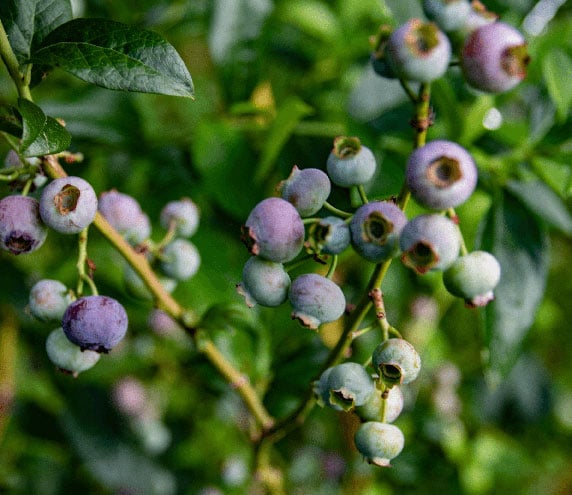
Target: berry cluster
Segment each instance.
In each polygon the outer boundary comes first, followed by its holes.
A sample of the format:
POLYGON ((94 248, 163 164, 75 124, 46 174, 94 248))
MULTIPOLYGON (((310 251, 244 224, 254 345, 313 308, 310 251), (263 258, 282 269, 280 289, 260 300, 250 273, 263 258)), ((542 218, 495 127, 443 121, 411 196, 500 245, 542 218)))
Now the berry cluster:
MULTIPOLYGON (((20 190, 21 194, 8 195, 0 200, 0 248, 15 255, 36 251, 43 245, 50 229, 61 234, 79 234, 80 258, 78 262, 79 280, 76 290, 71 290, 59 280, 41 279, 32 288, 29 295, 29 312, 39 321, 60 325, 49 334, 46 343, 46 350, 49 358, 59 369, 75 376, 95 365, 99 360, 101 353, 107 353, 123 339, 128 327, 128 316, 122 304, 113 298, 98 294, 92 278, 93 264, 86 256, 87 229, 94 221, 98 212, 118 233, 161 272, 160 280, 168 292, 173 291, 179 281, 188 279, 195 275, 200 265, 200 256, 197 248, 188 240, 197 230, 199 223, 199 209, 189 198, 168 202, 160 213, 160 224, 167 232, 159 243, 151 241, 151 222, 134 198, 114 190, 104 192, 98 197, 90 184, 80 177, 68 176, 47 182, 39 161, 22 161, 13 150, 6 156, 5 167, 13 175, 11 183, 13 189, 20 190), (83 296, 84 281, 89 284, 93 295, 83 296), (26 195, 37 189, 37 198, 26 195)), ((132 267, 126 263, 124 269, 124 278, 127 290, 133 295, 143 298, 151 298, 151 294, 132 267)))
MULTIPOLYGON (((417 132, 423 136, 407 159, 404 187, 398 197, 369 200, 364 188, 377 173, 375 154, 356 137, 340 136, 335 139, 323 171, 315 168, 300 169, 296 165, 288 178, 280 183, 278 189, 280 196, 265 199, 255 206, 242 228, 242 239, 252 257, 245 264, 238 290, 248 305, 275 307, 290 301, 292 317, 311 330, 351 313, 342 288, 333 281, 339 254, 350 249, 368 262, 388 265, 395 257, 420 276, 429 272, 441 272, 444 286, 451 295, 463 299, 468 307, 484 306, 494 298, 493 292, 501 277, 500 265, 492 254, 482 251, 468 252, 459 225, 459 219, 454 209, 469 199, 477 187, 478 171, 471 154, 457 143, 443 139, 424 140, 431 122, 429 114, 424 122, 414 122, 417 132), (342 211, 328 202, 331 191, 335 186, 354 190, 362 203, 352 211, 342 211), (304 255, 330 267, 326 274, 305 273, 290 280, 290 268, 301 266, 304 255), (403 212, 410 196, 425 212, 410 218, 403 212)), ((475 89, 496 93, 509 90, 524 78, 528 58, 525 39, 513 28, 499 21, 475 2, 430 0, 423 3, 425 13, 432 22, 413 19, 394 29, 385 25, 380 28, 371 59, 376 72, 385 78, 399 78, 407 90, 409 81, 426 85, 444 75, 456 52, 466 82, 475 89)), ((385 466, 404 449, 404 436, 397 426, 391 424, 399 415, 403 406, 401 387, 413 381, 420 371, 421 359, 414 347, 387 321, 380 287, 374 287, 369 295, 382 331, 382 339, 365 365, 349 361, 326 368, 314 385, 315 398, 320 405, 356 414, 362 423, 355 434, 355 446, 369 463, 385 466)), ((374 325, 354 332, 359 336, 374 325)))

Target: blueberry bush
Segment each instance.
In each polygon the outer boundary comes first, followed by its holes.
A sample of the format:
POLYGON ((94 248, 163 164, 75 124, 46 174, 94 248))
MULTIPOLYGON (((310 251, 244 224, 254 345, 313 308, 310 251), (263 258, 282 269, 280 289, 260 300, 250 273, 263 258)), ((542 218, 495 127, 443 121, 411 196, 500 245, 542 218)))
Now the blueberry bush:
POLYGON ((19 494, 353 494, 559 494, 572 492, 572 346, 567 335, 571 318, 572 194, 572 6, 562 0, 469 1, 465 0, 202 0, 196 1, 4 0, 0 5, 0 298, 0 492, 19 494))

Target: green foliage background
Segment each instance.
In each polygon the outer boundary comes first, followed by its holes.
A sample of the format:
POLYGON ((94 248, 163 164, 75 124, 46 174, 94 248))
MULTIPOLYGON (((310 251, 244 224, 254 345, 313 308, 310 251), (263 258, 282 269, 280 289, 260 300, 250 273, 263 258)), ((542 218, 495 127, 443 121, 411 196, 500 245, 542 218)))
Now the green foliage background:
MULTIPOLYGON (((382 22, 397 24, 421 13, 419 2, 398 0, 210 0, 90 0, 74 2, 77 16, 105 18, 158 31, 175 46, 193 76, 196 101, 160 95, 121 93, 94 87, 57 70, 34 90, 35 102, 49 115, 63 118, 73 138, 70 150, 85 154, 84 163, 67 166, 68 173, 87 178, 98 192, 114 188, 136 197, 154 222, 154 239, 162 238, 158 215, 165 202, 188 195, 201 209, 201 227, 193 239, 202 254, 200 274, 176 288, 175 297, 198 314, 210 310, 211 335, 222 351, 268 393, 264 404, 278 418, 292 410, 317 373, 338 328, 331 324, 318 336, 290 321, 289 308, 248 310, 234 290, 248 255, 239 239, 239 227, 257 201, 274 194, 276 183, 288 176, 292 166, 323 168, 335 135, 356 135, 377 154, 381 171, 367 193, 373 198, 398 194, 412 141, 411 107, 398 84, 376 77, 369 66, 369 38, 382 22)), ((366 465, 352 446, 351 433, 356 426, 346 416, 316 407, 304 425, 279 443, 274 464, 285 471, 288 493, 297 494, 559 494, 572 492, 572 349, 570 337, 572 282, 571 254, 572 137, 571 133, 572 4, 564 3, 540 34, 526 33, 532 56, 528 79, 515 90, 496 97, 472 93, 454 68, 432 87, 436 121, 428 136, 459 141, 475 155, 480 171, 479 191, 457 211, 469 249, 481 245, 502 256, 506 294, 512 295, 484 310, 469 310, 443 290, 439 275, 415 276, 395 262, 383 286, 389 321, 420 349, 424 365, 421 377, 406 390, 406 410, 396 423, 405 433, 407 447, 388 470, 366 465), (482 124, 491 109, 499 110, 503 123, 493 131, 482 124), (461 373, 458 386, 442 385, 452 369, 461 373), (439 406, 439 398, 456 407, 448 411, 439 406)), ((253 458, 242 404, 234 392, 193 349, 184 335, 157 336, 146 325, 151 303, 138 301, 125 292, 119 257, 96 231, 90 234, 89 254, 97 266, 96 279, 100 292, 122 300, 131 315, 128 341, 75 380, 56 372, 44 353, 44 340, 51 329, 33 320, 25 310, 30 287, 40 278, 56 278, 71 286, 75 283, 76 241, 52 232, 38 255, 14 257, 0 252, 0 402, 14 392, 12 408, 0 408, 0 493, 171 494, 256 493, 249 469, 253 458), (128 376, 144 385, 153 414, 146 422, 136 422, 120 412, 112 399, 115 386, 128 376)), ((369 265, 348 253, 341 260, 339 277, 349 301, 357 300, 371 271, 369 265)), ((522 29, 536 1, 484 2, 505 21, 522 29)), ((352 359, 365 361, 377 341, 369 334, 357 341, 352 359)), ((16 94, 6 72, 0 72, 0 100, 14 105, 16 94)), ((350 207, 343 191, 334 189, 331 203, 350 207)), ((423 210, 414 204, 407 211, 409 217, 423 210)), ((10 193, 2 184, 0 196, 10 193)))

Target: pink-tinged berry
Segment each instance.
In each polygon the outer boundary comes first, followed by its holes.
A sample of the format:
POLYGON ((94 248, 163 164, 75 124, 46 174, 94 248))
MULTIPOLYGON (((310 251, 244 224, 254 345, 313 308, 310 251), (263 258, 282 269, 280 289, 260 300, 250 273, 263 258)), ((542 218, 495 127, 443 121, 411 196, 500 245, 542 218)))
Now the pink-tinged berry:
POLYGON ((0 248, 16 255, 33 252, 42 246, 47 236, 48 230, 46 226, 41 219, 39 211, 39 203, 36 199, 26 196, 8 196, 0 200, 0 248))
POLYGON ((466 39, 462 50, 461 63, 463 74, 468 84, 479 90, 492 93, 499 93, 507 91, 515 87, 526 77, 527 69, 530 59, 526 40, 520 32, 513 27, 502 22, 494 22, 485 25, 473 31, 466 39))
POLYGON ((281 198, 272 197, 259 202, 250 213, 242 230, 241 239, 251 254, 279 263, 283 263, 294 259, 302 249, 305 235, 304 226, 299 213, 291 203, 281 198))

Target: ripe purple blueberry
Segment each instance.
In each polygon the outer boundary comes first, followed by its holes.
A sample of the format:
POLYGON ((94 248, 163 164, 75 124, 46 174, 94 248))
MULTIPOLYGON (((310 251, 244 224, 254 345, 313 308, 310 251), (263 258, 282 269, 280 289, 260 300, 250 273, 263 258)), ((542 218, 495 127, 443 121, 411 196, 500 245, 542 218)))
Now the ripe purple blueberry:
POLYGON ((446 217, 436 214, 425 214, 413 218, 406 224, 401 233, 400 240, 400 246, 403 254, 401 258, 403 263, 418 273, 423 274, 430 270, 445 270, 457 259, 460 248, 460 237, 457 225, 446 217))
POLYGON ((413 346, 407 340, 396 338, 391 338, 379 344, 374 351, 372 357, 372 365, 388 388, 396 385, 407 384, 415 380, 421 368, 421 361, 419 355, 413 346))
POLYGON ((367 462, 382 467, 390 466, 390 461, 399 455, 403 449, 404 445, 404 436, 400 429, 394 425, 375 421, 362 423, 356 432, 354 439, 355 445, 357 449, 364 457, 367 462))
POLYGON ((398 206, 388 201, 373 201, 358 208, 350 222, 351 243, 358 254, 368 261, 378 263, 396 256, 399 252, 399 238, 402 230, 407 222, 406 216, 398 206))
POLYGON ((410 19, 407 23, 403 24, 391 33, 386 48, 386 56, 392 70, 399 78, 412 81, 423 82, 429 82, 440 78, 447 70, 451 56, 451 45, 446 35, 433 23, 426 23, 418 19, 410 19))
POLYGON ((297 210, 292 204, 282 198, 272 197, 261 201, 254 207, 241 230, 242 234, 241 239, 251 254, 259 256, 270 261, 282 263, 292 260, 298 255, 303 246, 305 232, 303 223, 297 210))
POLYGON ((322 375, 317 385, 317 393, 318 399, 322 405, 326 405, 340 411, 349 411, 366 403, 374 392, 375 388, 373 380, 362 365, 354 362, 346 362, 327 369, 322 375))
POLYGON ((16 255, 33 252, 42 246, 47 236, 48 229, 41 219, 39 211, 39 202, 34 198, 22 196, 8 196, 0 200, 0 248, 16 255))
POLYGON ((289 292, 289 299, 293 309, 292 318, 297 320, 304 326, 311 329, 317 329, 320 324, 336 320, 342 316, 345 310, 346 304, 345 297, 339 286, 329 279, 323 276, 312 273, 301 275, 292 282, 289 292))
POLYGON ((49 335, 46 341, 46 351, 50 360, 57 368, 65 373, 72 374, 75 378, 80 373, 93 367, 99 361, 101 354, 90 350, 82 350, 68 339, 61 327, 52 331, 49 335))
POLYGON ((64 234, 77 234, 93 222, 97 211, 98 203, 96 194, 90 183, 79 177, 69 176, 53 180, 43 189, 40 201, 40 215, 44 223, 54 230, 64 234))
POLYGON ((32 288, 29 295, 29 309, 31 314, 40 321, 61 321, 63 315, 67 307, 72 301, 71 293, 65 285, 58 280, 42 279, 35 284, 32 288))
POLYGON ((113 189, 102 193, 99 199, 99 211, 112 226, 129 242, 133 244, 138 244, 149 238, 151 231, 151 225, 148 216, 142 211, 138 202, 130 196, 113 189))
POLYGON ((471 3, 467 0, 423 0, 423 11, 428 18, 433 21, 445 32, 454 31, 462 28, 465 24, 467 18, 471 11, 471 3))
POLYGON ((365 184, 373 178, 377 167, 375 158, 371 150, 367 147, 361 144, 360 138, 354 137, 340 136, 334 139, 333 148, 328 157, 327 162, 327 171, 332 182, 341 187, 348 187, 365 184))
POLYGON ((324 171, 314 168, 300 169, 296 166, 294 166, 289 177, 278 185, 282 198, 290 202, 297 210, 301 217, 307 217, 316 213, 320 210, 330 194, 331 188, 330 180, 324 171))
POLYGON ((350 245, 350 232, 347 223, 341 218, 333 216, 329 216, 321 219, 310 227, 307 246, 312 253, 320 254, 320 253, 333 255, 338 254, 345 250, 350 245))
POLYGON ((62 319, 62 327, 67 338, 83 350, 90 350, 101 353, 107 353, 121 341, 125 335, 128 325, 128 318, 124 308, 119 302, 109 296, 93 295, 80 298, 70 304, 66 310, 62 319))
POLYGON ((490 253, 483 251, 475 251, 460 257, 443 273, 443 281, 446 288, 452 295, 463 298, 468 306, 473 307, 486 305, 494 298, 493 290, 500 280, 501 274, 501 270, 500 265, 495 257, 490 253))
POLYGON ((474 191, 477 183, 477 168, 470 154, 461 146, 453 142, 442 140, 435 140, 413 151, 408 160, 406 175, 406 181, 412 195, 418 203, 428 208, 438 210, 456 207, 466 201, 474 191))
POLYGON ((461 63, 463 74, 468 84, 475 88, 486 92, 497 93, 508 91, 520 83, 526 76, 526 70, 530 60, 526 41, 521 33, 513 27, 502 22, 493 22, 480 27, 469 34, 465 41, 462 52, 461 63))
POLYGON ((171 201, 166 204, 161 211, 160 216, 160 223, 163 228, 169 229, 173 222, 176 234, 177 236, 189 238, 197 231, 199 224, 199 210, 195 203, 188 198, 184 198, 176 201, 171 201))
POLYGON ((290 283, 290 278, 288 274, 281 263, 272 262, 255 256, 248 259, 244 266, 242 273, 242 280, 237 286, 238 293, 245 297, 246 304, 251 307, 257 304, 267 307, 274 307, 278 306, 287 300, 290 283))
POLYGON ((179 238, 174 240, 164 247, 160 265, 161 269, 167 276, 181 281, 189 279, 195 275, 199 269, 201 261, 200 254, 195 245, 188 240, 179 238))

